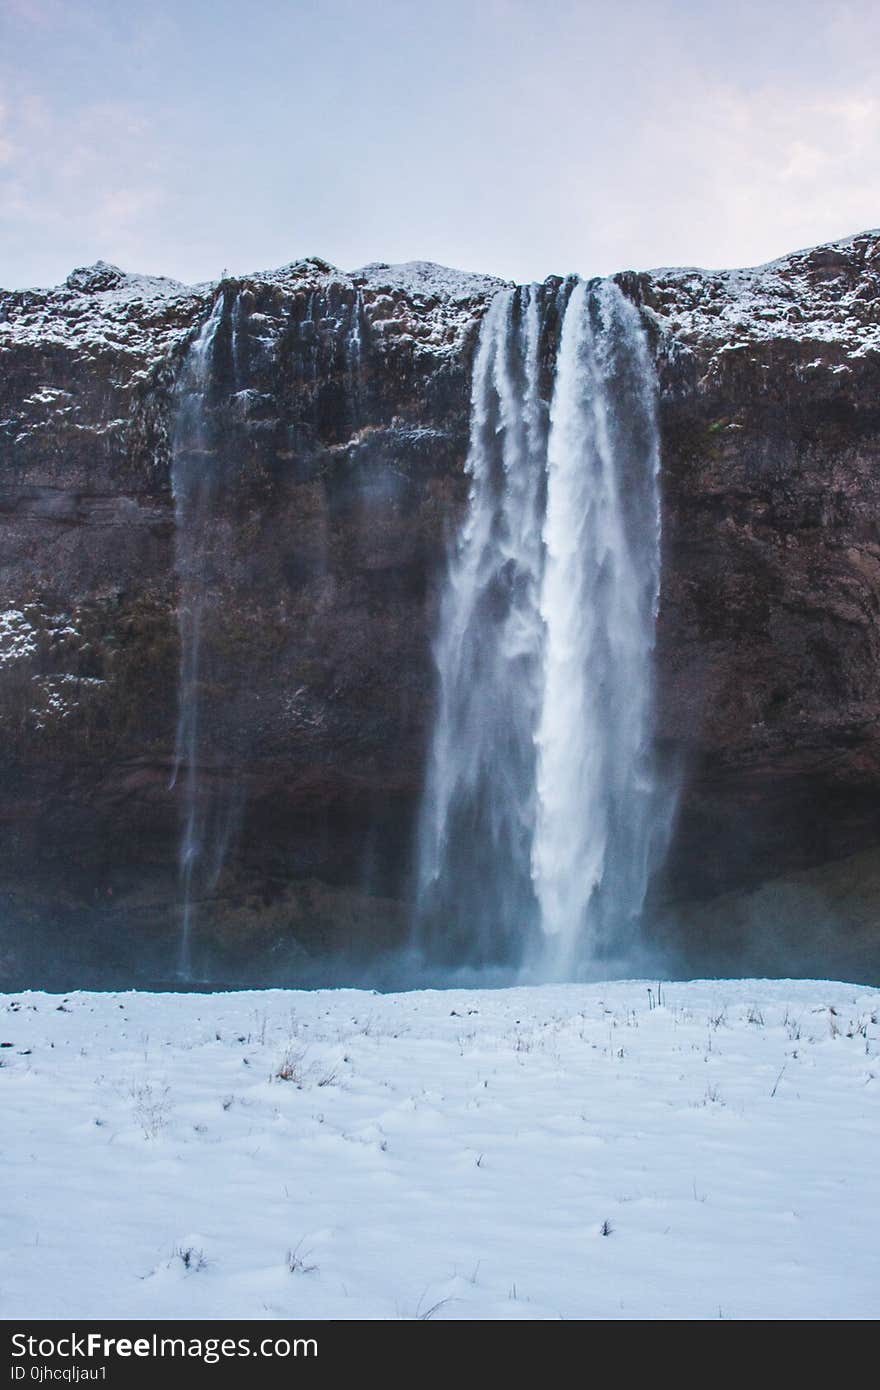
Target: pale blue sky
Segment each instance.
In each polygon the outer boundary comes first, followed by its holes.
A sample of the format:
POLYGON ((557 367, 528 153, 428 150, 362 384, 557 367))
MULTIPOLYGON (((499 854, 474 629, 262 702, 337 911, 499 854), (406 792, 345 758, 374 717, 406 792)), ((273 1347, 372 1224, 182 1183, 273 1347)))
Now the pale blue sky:
POLYGON ((880 7, 873 2, 632 0, 411 0, 0 0, 0 285, 57 284, 73 266, 104 258, 131 269, 197 281, 319 254, 347 269, 371 260, 428 259, 525 280, 571 271, 592 274, 666 264, 743 265, 880 223, 880 7))

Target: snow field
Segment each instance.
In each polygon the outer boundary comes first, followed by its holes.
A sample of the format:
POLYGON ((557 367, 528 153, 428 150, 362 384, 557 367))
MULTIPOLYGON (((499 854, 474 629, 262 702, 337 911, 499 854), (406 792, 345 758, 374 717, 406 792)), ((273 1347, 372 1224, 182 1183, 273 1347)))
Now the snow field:
POLYGON ((880 1120, 880 990, 807 980, 661 984, 641 982, 377 995, 360 991, 256 992, 213 995, 95 994, 0 996, 0 1178, 0 1316, 17 1318, 343 1318, 395 1319, 866 1318, 877 1316, 880 1285, 880 1208, 875 1197, 880 1120))

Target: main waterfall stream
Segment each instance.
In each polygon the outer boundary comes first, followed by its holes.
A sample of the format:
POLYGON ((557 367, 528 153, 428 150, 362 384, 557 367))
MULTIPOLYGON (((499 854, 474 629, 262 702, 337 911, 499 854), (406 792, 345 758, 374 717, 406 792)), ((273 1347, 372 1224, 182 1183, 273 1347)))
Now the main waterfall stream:
POLYGON ((558 289, 536 286, 502 291, 494 298, 481 327, 473 374, 468 508, 446 575, 435 648, 439 697, 420 828, 416 944, 426 957, 451 965, 528 965, 552 978, 575 978, 599 959, 626 955, 636 940, 649 877, 664 844, 669 805, 653 754, 653 656, 660 576, 659 449, 654 371, 639 313, 614 282, 567 281, 558 289), (553 377, 549 380, 552 330, 558 334, 553 377))

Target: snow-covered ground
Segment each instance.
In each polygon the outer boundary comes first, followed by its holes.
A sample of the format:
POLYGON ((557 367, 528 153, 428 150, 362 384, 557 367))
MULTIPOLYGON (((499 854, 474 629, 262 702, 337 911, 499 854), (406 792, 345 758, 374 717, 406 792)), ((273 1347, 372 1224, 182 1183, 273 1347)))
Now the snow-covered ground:
POLYGON ((880 1309, 880 1215, 876 1178, 880 1136, 880 991, 832 982, 722 982, 661 985, 638 983, 378 995, 355 991, 166 995, 30 994, 0 997, 1 1124, 0 1313, 4 1317, 493 1319, 686 1318, 871 1318, 880 1309))

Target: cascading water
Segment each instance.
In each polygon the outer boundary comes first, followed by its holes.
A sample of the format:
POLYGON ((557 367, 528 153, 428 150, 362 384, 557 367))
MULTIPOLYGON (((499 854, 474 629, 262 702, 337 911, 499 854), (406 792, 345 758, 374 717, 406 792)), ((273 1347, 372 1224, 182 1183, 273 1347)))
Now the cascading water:
POLYGON ((547 505, 544 525, 545 559, 540 605, 544 628, 543 701, 537 732, 537 815, 532 850, 532 869, 543 932, 551 945, 554 970, 565 976, 598 952, 626 950, 643 905, 650 867, 657 798, 651 743, 653 694, 652 660, 659 587, 659 454, 652 367, 637 310, 612 281, 603 281, 592 290, 578 282, 569 299, 559 346, 547 457, 547 505))
POLYGON ((209 870, 205 860, 210 851, 208 831, 209 804, 199 777, 202 629, 207 588, 201 556, 201 542, 215 485, 207 405, 216 337, 223 315, 224 297, 219 294, 211 313, 187 352, 176 388, 176 410, 172 446, 172 481, 176 525, 175 538, 179 596, 178 617, 181 654, 178 693, 178 716, 171 788, 180 787, 181 825, 179 865, 181 925, 178 969, 182 979, 191 977, 191 947, 194 901, 205 877, 220 872, 215 853, 209 870))
POLYGON ((439 681, 437 713, 420 828, 417 943, 426 955, 449 962, 530 964, 560 979, 583 973, 598 956, 624 952, 631 943, 668 816, 652 753, 653 653, 659 582, 659 454, 653 369, 638 312, 614 282, 567 282, 557 295, 537 286, 496 295, 482 325, 473 380, 468 512, 447 575, 435 652, 439 681), (549 415, 540 391, 546 318, 564 311, 549 415))
POLYGON ((443 593, 435 658, 439 675, 439 704, 421 826, 418 927, 420 943, 429 955, 451 962, 485 964, 514 959, 534 921, 535 907, 529 860, 535 813, 535 723, 539 713, 542 635, 539 608, 546 413, 538 392, 539 309, 535 293, 528 289, 498 293, 487 312, 477 349, 472 390, 471 442, 466 468, 471 480, 469 508, 443 593))

